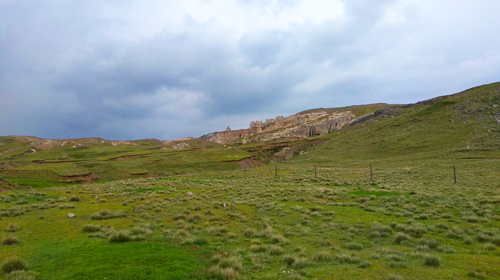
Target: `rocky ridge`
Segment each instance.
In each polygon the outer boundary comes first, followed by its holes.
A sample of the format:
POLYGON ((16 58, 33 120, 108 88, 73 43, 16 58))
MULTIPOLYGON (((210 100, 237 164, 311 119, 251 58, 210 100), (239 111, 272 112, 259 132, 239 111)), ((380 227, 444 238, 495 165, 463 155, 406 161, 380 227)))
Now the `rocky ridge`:
POLYGON ((251 121, 248 129, 231 130, 228 126, 225 131, 210 133, 199 138, 219 144, 224 144, 234 142, 247 143, 253 141, 266 141, 284 139, 299 139, 319 135, 323 135, 335 130, 339 130, 355 118, 355 115, 350 111, 328 113, 328 112, 322 110, 314 112, 307 112, 300 113, 286 117, 278 116, 273 119, 268 119, 264 122, 262 121, 251 121))

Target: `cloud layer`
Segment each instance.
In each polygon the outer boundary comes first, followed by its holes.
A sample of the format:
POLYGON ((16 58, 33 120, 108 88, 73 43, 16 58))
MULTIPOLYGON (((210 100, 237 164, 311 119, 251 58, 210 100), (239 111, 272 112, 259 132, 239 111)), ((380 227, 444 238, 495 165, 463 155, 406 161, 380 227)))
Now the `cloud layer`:
POLYGON ((252 120, 292 114, 302 110, 319 107, 333 107, 375 102, 408 103, 455 92, 477 85, 498 81, 500 76, 500 36, 495 27, 500 25, 498 1, 442 1, 282 0, 98 1, 22 1, 0 0, 0 135, 33 135, 47 138, 102 137, 108 139, 175 138, 200 135, 225 128, 244 128, 252 120))

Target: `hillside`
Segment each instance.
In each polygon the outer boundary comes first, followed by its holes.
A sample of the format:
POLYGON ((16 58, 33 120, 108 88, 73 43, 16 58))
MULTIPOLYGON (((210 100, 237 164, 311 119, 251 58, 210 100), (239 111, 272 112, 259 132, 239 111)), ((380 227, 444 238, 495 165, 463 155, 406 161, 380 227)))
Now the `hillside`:
POLYGON ((44 186, 97 181, 104 181, 145 176, 168 176, 178 174, 205 172, 217 172, 255 166, 261 163, 287 161, 294 166, 308 165, 323 166, 365 166, 371 162, 378 168, 417 164, 423 161, 446 160, 446 165, 461 164, 467 165, 478 162, 490 161, 494 162, 499 158, 500 84, 496 83, 471 89, 452 95, 438 97, 414 104, 402 105, 379 104, 308 110, 289 117, 280 117, 262 122, 252 122, 255 132, 240 137, 241 130, 206 136, 200 139, 190 138, 168 141, 152 139, 132 141, 111 141, 97 138, 54 140, 23 136, 0 137, 0 177, 12 183, 27 185, 44 186), (251 158, 258 159, 251 164, 239 161, 251 158))
POLYGON ((356 116, 339 129, 315 136, 243 141, 236 139, 224 145, 201 139, 187 138, 164 142, 153 139, 123 142, 97 138, 62 140, 51 140, 20 136, 0 137, 0 279, 351 279, 401 280, 406 279, 500 279, 500 273, 500 83, 496 83, 408 105, 376 105, 310 110, 306 113, 334 114, 349 111, 356 116))

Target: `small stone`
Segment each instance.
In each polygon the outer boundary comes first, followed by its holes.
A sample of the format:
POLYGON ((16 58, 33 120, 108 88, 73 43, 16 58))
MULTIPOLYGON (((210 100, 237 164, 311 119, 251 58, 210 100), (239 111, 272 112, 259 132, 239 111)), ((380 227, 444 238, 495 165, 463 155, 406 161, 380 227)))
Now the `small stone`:
POLYGON ((228 204, 224 203, 221 205, 225 208, 228 206, 226 205, 228 204))
POLYGON ((76 215, 72 213, 68 213, 68 217, 72 218, 76 217, 76 215))
POLYGON ((194 195, 193 194, 192 192, 189 192, 185 195, 190 196, 194 195))

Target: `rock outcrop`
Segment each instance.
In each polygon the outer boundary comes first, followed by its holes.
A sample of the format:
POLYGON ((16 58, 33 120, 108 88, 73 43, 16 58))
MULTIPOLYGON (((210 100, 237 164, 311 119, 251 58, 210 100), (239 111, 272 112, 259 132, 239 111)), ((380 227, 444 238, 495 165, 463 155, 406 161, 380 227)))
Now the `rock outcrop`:
POLYGON ((212 133, 202 136, 201 139, 210 141, 221 144, 229 143, 234 141, 244 143, 252 141, 265 141, 281 139, 305 138, 317 135, 323 135, 335 130, 340 129, 356 117, 351 111, 328 113, 324 111, 316 111, 318 112, 301 113, 286 117, 278 116, 274 119, 268 119, 264 122, 260 121, 251 121, 248 129, 231 130, 229 127, 224 131, 212 133))

